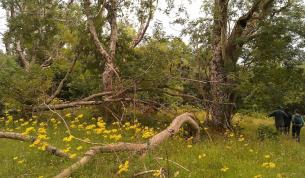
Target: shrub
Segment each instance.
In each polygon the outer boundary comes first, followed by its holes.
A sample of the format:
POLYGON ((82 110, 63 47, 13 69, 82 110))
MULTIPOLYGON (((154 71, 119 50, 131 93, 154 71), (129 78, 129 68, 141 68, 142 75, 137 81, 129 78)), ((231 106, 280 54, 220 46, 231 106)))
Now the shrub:
POLYGON ((257 133, 258 139, 262 141, 266 139, 273 140, 278 140, 279 136, 279 134, 275 129, 270 127, 271 126, 260 125, 257 130, 257 133))

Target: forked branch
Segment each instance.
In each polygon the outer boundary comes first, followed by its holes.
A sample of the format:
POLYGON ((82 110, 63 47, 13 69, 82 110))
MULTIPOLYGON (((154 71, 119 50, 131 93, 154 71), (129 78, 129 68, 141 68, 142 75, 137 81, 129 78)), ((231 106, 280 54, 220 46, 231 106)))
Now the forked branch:
POLYGON ((100 153, 105 153, 124 152, 128 151, 129 152, 135 152, 142 153, 148 151, 157 147, 163 142, 174 135, 178 132, 182 125, 186 123, 190 125, 195 132, 193 137, 195 142, 198 142, 200 139, 200 128, 195 120, 195 116, 190 113, 184 113, 183 115, 177 116, 167 128, 161 132, 154 136, 145 143, 128 143, 124 142, 102 146, 95 146, 90 148, 79 161, 76 162, 53 178, 63 178, 71 176, 71 174, 81 167, 86 164, 96 155, 100 153))

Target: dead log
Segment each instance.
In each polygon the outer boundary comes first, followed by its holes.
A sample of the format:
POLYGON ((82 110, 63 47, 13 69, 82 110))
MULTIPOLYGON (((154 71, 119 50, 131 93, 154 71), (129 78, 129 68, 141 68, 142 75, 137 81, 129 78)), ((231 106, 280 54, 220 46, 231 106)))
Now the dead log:
MULTIPOLYGON (((0 132, 0 138, 2 138, 16 140, 27 142, 33 143, 33 142, 37 140, 36 138, 31 136, 23 135, 19 133, 11 132, 0 132)), ((69 158, 70 155, 55 147, 51 145, 47 144, 45 151, 46 151, 54 155, 61 157, 65 157, 69 158)))
POLYGON ((190 125, 194 131, 194 135, 193 137, 195 142, 198 142, 200 139, 200 128, 195 120, 195 116, 190 113, 184 113, 184 114, 177 116, 167 128, 161 132, 157 134, 150 139, 149 139, 147 143, 129 143, 123 142, 101 146, 95 146, 90 148, 79 161, 76 162, 53 178, 62 178, 69 177, 74 172, 82 166, 88 163, 93 157, 99 153, 103 153, 124 152, 129 151, 141 153, 148 151, 157 147, 163 142, 174 135, 178 132, 182 125, 186 123, 190 125))

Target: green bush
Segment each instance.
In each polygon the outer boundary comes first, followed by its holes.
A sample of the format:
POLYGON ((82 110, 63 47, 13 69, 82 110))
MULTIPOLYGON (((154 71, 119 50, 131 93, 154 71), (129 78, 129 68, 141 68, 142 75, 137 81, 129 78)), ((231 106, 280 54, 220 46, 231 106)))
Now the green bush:
POLYGON ((257 133, 258 139, 262 141, 267 139, 272 140, 278 140, 279 138, 279 134, 275 129, 270 127, 271 126, 261 125, 260 125, 257 130, 257 133))

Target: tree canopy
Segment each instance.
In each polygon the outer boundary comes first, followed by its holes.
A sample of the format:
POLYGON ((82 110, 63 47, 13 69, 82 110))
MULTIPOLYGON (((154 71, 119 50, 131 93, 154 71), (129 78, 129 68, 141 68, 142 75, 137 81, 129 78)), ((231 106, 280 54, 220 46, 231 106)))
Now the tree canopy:
POLYGON ((291 108, 297 107, 305 111, 304 52, 305 40, 305 4, 300 0, 275 1, 269 0, 243 1, 239 0, 230 0, 202 1, 202 13, 198 19, 189 21, 184 6, 175 7, 175 1, 168 0, 166 9, 159 10, 158 1, 101 0, 95 1, 86 0, 80 1, 59 1, 55 0, 27 1, 1 0, 2 7, 7 13, 8 30, 4 33, 3 40, 7 51, 0 56, 0 101, 3 109, 10 110, 18 108, 25 112, 49 109, 45 105, 59 109, 84 105, 99 105, 105 102, 119 112, 127 105, 154 109, 189 105, 209 110, 212 121, 220 117, 226 121, 230 121, 230 115, 238 110, 268 111, 279 105, 291 108), (176 18, 172 21, 183 26, 181 35, 188 37, 188 42, 180 36, 168 36, 160 24, 151 24, 156 12, 167 14, 176 13, 176 18), (148 29, 153 32, 147 34, 148 29))

